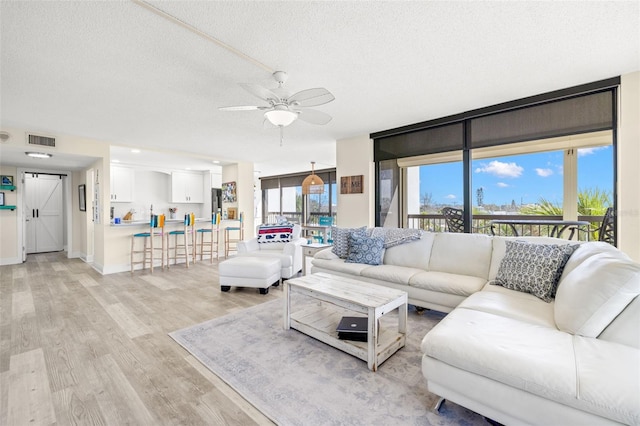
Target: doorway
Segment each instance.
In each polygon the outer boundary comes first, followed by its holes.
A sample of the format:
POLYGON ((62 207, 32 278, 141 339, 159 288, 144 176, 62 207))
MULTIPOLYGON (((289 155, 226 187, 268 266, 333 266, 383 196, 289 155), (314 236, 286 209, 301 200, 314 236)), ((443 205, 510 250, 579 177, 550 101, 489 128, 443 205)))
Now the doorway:
POLYGON ((26 254, 60 251, 64 249, 64 228, 63 177, 66 175, 30 172, 26 172, 24 176, 24 190, 26 254))

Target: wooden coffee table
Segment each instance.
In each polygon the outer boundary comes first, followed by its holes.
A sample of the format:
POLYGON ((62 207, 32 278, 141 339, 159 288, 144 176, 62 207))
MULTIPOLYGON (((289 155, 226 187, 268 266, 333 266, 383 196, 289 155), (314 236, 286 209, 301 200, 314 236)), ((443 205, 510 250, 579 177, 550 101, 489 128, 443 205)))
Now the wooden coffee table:
POLYGON ((376 371, 379 365, 405 345, 407 318, 407 293, 405 292, 369 283, 323 273, 319 273, 284 281, 285 300, 284 305, 284 330, 293 328, 336 348, 366 361, 370 370, 376 371), (368 319, 368 342, 363 342, 338 339, 336 329, 340 320, 345 313, 345 308, 349 311, 366 315, 368 319), (295 292, 326 303, 316 303, 292 312, 291 297, 295 292), (379 318, 398 308, 398 326, 379 330, 379 318))

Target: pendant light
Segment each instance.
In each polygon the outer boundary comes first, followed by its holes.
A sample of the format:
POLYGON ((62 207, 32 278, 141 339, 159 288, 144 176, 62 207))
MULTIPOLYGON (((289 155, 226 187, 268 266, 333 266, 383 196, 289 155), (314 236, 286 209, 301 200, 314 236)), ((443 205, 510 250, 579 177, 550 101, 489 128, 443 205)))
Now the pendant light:
POLYGON ((312 168, 311 174, 304 179, 302 183, 302 195, 317 194, 324 194, 324 183, 322 179, 314 173, 314 168, 315 162, 311 162, 312 168))

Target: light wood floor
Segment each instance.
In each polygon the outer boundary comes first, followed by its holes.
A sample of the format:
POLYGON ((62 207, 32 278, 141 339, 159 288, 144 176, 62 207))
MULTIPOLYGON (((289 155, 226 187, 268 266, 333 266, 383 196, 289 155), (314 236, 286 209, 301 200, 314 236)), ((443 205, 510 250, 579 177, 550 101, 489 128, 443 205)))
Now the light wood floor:
POLYGON ((282 296, 282 290, 272 287, 268 295, 260 295, 257 289, 233 289, 228 293, 220 293, 217 263, 199 262, 188 269, 180 265, 164 271, 125 273, 102 276, 79 259, 66 259, 65 253, 29 255, 25 264, 0 267, 0 425, 55 425, 82 424, 115 425, 247 425, 272 423, 170 338, 167 333, 282 296))

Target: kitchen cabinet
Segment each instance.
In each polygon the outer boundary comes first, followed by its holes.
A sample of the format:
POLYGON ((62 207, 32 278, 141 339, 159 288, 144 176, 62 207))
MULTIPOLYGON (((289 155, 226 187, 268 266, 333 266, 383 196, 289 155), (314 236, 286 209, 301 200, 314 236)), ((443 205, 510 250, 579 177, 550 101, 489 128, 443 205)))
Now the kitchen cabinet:
POLYGON ((111 193, 110 198, 111 202, 133 202, 134 198, 134 169, 126 167, 116 166, 111 166, 110 173, 111 171, 110 180, 110 189, 111 193))
POLYGON ((204 186, 203 175, 199 173, 173 172, 171 176, 171 201, 175 203, 204 203, 204 186))

